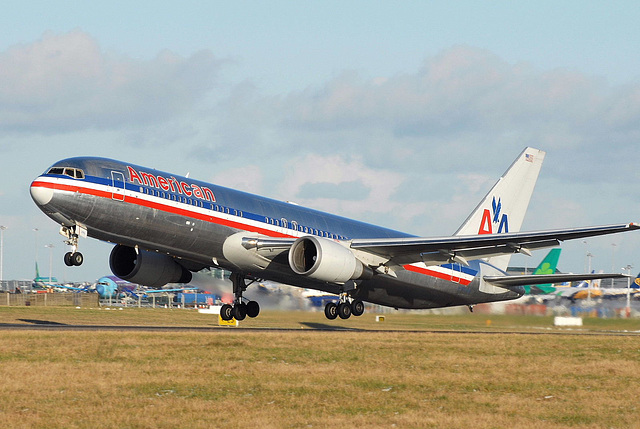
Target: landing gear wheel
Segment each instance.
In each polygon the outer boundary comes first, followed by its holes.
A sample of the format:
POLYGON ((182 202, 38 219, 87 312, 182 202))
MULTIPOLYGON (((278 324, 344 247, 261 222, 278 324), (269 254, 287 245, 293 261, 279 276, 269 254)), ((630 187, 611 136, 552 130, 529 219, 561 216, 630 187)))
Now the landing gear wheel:
POLYGON ((64 262, 66 266, 73 266, 72 255, 72 253, 71 252, 67 252, 64 256, 64 262))
POLYGON ((360 316, 364 313, 365 309, 364 303, 359 300, 357 300, 352 302, 351 307, 351 312, 353 316, 360 316))
POLYGON ((71 261, 74 266, 81 266, 84 260, 82 253, 78 252, 76 252, 71 255, 71 261))
POLYGON ((260 307, 257 301, 249 301, 246 305, 246 313, 248 317, 253 318, 257 317, 260 311, 260 307))
POLYGON ((338 308, 336 304, 332 302, 330 302, 326 304, 324 311, 326 318, 330 320, 335 320, 338 315, 337 308, 338 308))
POLYGON ((352 314, 351 307, 348 303, 340 303, 342 304, 338 305, 337 312, 340 318, 343 319, 348 319, 351 315, 352 314))
POLYGON ((245 319, 247 315, 247 308, 246 304, 241 303, 237 304, 233 308, 233 316, 234 316, 236 320, 240 321, 245 319))
POLYGON ((222 320, 229 321, 233 319, 233 312, 234 308, 230 305, 228 304, 224 304, 221 308, 220 312, 220 316, 222 320))
POLYGON ((67 252, 64 256, 64 261, 65 265, 70 266, 78 266, 82 265, 84 259, 82 254, 79 252, 67 252))

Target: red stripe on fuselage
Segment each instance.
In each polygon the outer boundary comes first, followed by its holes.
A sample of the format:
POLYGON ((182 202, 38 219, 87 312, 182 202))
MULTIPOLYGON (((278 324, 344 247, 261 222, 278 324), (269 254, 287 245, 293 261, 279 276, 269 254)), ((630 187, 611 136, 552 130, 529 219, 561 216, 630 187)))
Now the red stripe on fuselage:
POLYGON ((407 264, 402 267, 408 271, 409 271, 428 276, 434 277, 445 280, 454 282, 459 283, 466 286, 470 284, 471 280, 466 279, 462 277, 436 271, 425 268, 418 267, 414 265, 409 265, 407 264))
MULTIPOLYGON (((126 195, 124 202, 140 206, 157 209, 165 212, 175 214, 200 220, 207 222, 257 233, 272 237, 284 237, 295 238, 294 236, 285 234, 251 225, 224 219, 164 204, 126 195)), ((109 192, 75 185, 71 185, 38 181, 34 181, 31 186, 36 187, 50 188, 57 191, 78 192, 86 195, 90 195, 110 199, 112 198, 112 192, 109 192)))

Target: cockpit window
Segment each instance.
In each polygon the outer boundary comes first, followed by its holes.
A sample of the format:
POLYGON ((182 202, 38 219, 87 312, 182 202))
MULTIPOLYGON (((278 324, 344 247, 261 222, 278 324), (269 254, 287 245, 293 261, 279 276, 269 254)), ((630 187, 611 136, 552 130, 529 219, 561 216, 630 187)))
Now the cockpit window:
POLYGON ((47 174, 65 175, 77 179, 84 179, 84 174, 83 170, 75 168, 63 167, 52 167, 47 174))

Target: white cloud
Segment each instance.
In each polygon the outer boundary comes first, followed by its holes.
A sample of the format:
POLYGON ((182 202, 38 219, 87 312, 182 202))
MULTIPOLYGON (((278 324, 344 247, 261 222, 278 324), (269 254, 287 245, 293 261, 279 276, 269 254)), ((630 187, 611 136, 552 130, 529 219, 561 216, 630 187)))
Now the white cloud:
POLYGON ((79 29, 65 34, 45 33, 41 39, 33 43, 14 46, 0 54, 0 129, 12 131, 39 132, 65 132, 91 128, 111 129, 164 121, 193 108, 212 87, 221 62, 209 51, 201 51, 184 58, 165 50, 150 60, 138 60, 102 50, 96 40, 79 29))
MULTIPOLYGON (((573 150, 587 146, 596 149, 605 141, 629 147, 640 134, 640 84, 624 88, 607 86, 604 80, 572 71, 561 70, 541 71, 525 64, 510 64, 490 52, 460 45, 426 60, 423 68, 415 73, 368 80, 353 73, 342 74, 320 88, 293 93, 282 99, 280 116, 283 129, 292 129, 298 135, 302 129, 309 135, 357 131, 363 141, 357 143, 359 147, 384 144, 394 147, 392 157, 410 155, 409 160, 423 161, 418 149, 446 145, 448 149, 459 149, 459 155, 474 159, 488 150, 493 153, 512 147, 544 144, 549 149, 573 150)), ((336 139, 331 149, 345 147, 345 142, 336 139)), ((346 147, 354 147, 348 141, 346 147)))
POLYGON ((399 188, 405 184, 405 175, 389 170, 371 168, 365 165, 360 157, 345 157, 337 155, 310 154, 302 158, 295 158, 289 161, 285 168, 286 174, 280 184, 279 195, 293 196, 293 200, 297 203, 325 211, 366 221, 383 220, 383 224, 390 224, 384 221, 396 216, 402 220, 409 219, 426 209, 422 203, 408 203, 395 200, 395 196, 399 188), (326 194, 317 197, 303 191, 308 184, 334 185, 327 187, 333 192, 333 196, 326 194))
POLYGON ((264 194, 263 189, 261 185, 264 181, 263 173, 259 165, 243 165, 235 168, 230 168, 221 172, 216 173, 213 177, 213 183, 226 187, 228 187, 255 194, 264 194))

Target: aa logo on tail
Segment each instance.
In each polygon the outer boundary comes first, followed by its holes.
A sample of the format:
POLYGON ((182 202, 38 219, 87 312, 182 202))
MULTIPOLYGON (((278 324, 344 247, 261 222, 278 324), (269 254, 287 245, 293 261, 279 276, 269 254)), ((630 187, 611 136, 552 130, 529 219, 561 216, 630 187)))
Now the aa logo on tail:
POLYGON ((508 215, 504 213, 501 213, 501 199, 499 198, 497 203, 494 195, 492 202, 492 210, 484 209, 478 233, 480 235, 498 233, 509 233, 508 220, 508 215))

